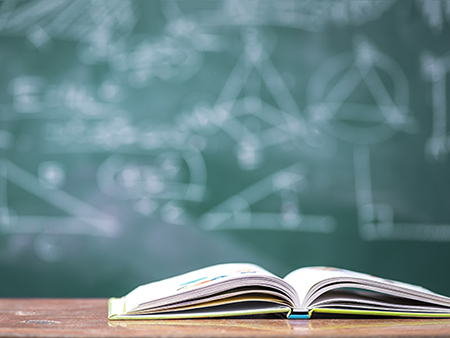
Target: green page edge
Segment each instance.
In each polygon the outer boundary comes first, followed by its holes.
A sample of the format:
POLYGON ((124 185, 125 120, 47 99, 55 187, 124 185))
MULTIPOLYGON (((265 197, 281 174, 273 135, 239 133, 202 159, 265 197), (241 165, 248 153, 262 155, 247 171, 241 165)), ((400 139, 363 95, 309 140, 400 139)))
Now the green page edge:
POLYGON ((387 311, 365 310, 336 309, 328 308, 314 308, 308 311, 310 319, 314 313, 331 314, 354 315, 377 316, 405 317, 430 318, 438 318, 436 317, 445 318, 450 318, 450 313, 431 313, 405 312, 387 311))
MULTIPOLYGON (((207 318, 229 317, 236 316, 262 315, 267 314, 285 314, 287 319, 292 311, 289 307, 276 307, 268 309, 237 311, 227 312, 228 311, 204 314, 186 313, 178 312, 180 313, 163 314, 141 315, 122 315, 118 312, 113 310, 121 307, 120 298, 110 298, 108 301, 108 320, 146 320, 169 319, 184 319, 207 318)), ((123 308, 123 301, 122 306, 123 308)))

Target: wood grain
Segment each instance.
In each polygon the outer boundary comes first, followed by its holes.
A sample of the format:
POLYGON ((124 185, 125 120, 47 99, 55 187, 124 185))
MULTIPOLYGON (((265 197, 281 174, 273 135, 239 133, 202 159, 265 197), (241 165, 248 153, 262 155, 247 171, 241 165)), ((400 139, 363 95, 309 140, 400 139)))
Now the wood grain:
POLYGON ((338 337, 360 336, 365 337, 411 337, 450 336, 450 319, 325 319, 303 320, 263 319, 226 319, 180 320, 131 321, 107 321, 107 299, 0 299, 0 337, 153 337, 283 337, 287 336, 338 337))

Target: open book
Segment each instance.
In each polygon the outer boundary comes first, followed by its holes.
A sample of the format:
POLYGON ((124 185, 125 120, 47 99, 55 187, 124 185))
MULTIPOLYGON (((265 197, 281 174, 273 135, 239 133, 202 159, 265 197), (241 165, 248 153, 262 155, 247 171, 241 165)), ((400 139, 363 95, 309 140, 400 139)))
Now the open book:
POLYGON ((337 268, 323 267, 308 267, 298 269, 290 273, 283 279, 254 264, 239 263, 216 265, 138 287, 122 298, 110 298, 109 303, 109 320, 143 319, 202 318, 277 314, 290 318, 309 318, 319 315, 364 315, 418 317, 450 317, 450 298, 432 292, 421 287, 337 268))

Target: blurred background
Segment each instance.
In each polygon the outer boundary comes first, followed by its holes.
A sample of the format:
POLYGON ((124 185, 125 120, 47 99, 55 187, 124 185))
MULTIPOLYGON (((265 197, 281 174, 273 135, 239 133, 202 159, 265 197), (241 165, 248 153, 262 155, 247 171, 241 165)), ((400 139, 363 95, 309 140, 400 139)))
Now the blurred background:
POLYGON ((414 283, 450 296, 450 168, 449 157, 450 39, 450 1, 407 0, 395 1, 277 0, 169 1, 85 0, 13 1, 0 1, 0 297, 99 297, 122 296, 135 286, 210 265, 226 262, 254 262, 281 276, 300 266, 321 265, 341 267, 414 283))

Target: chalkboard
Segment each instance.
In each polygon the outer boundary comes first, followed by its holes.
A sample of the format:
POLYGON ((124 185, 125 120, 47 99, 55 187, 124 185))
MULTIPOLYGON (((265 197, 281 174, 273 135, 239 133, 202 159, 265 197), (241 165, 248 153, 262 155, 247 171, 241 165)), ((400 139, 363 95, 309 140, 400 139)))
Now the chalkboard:
POLYGON ((331 265, 411 282, 450 296, 450 171, 448 123, 450 88, 450 1, 407 0, 359 1, 330 0, 212 1, 41 0, 0 2, 0 252, 0 296, 38 296, 97 297, 120 296, 138 285, 213 264, 225 262, 254 262, 281 276, 300 266, 331 265))

